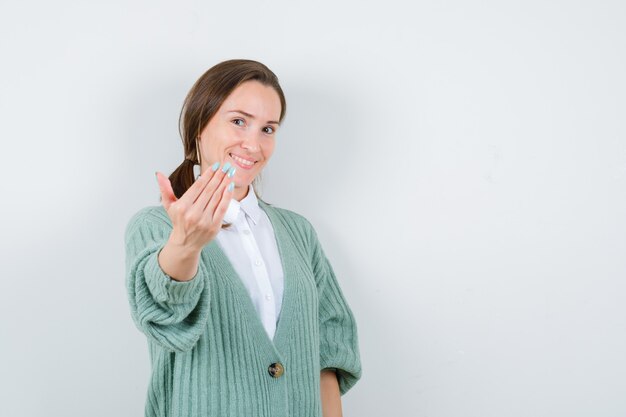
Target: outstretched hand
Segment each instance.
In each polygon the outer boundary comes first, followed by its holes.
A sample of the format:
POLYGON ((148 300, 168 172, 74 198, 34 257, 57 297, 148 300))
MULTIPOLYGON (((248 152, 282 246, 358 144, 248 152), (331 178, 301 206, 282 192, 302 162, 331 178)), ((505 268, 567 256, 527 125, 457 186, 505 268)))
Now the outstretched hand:
POLYGON ((200 250, 215 237, 220 230, 222 222, 232 196, 234 184, 231 179, 235 171, 234 167, 229 170, 230 164, 225 164, 224 169, 218 169, 220 165, 216 163, 201 175, 179 199, 175 195, 171 183, 167 177, 160 172, 156 172, 157 181, 161 192, 161 201, 173 225, 173 229, 170 238, 175 244, 187 247, 194 250, 200 250))

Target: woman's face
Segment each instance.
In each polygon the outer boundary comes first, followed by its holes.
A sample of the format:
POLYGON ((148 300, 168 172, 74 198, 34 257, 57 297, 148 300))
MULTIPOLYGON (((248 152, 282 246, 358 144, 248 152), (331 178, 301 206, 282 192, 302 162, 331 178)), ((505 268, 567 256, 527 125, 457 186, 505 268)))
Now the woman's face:
POLYGON ((232 179, 235 183, 234 198, 239 201, 247 195, 249 185, 268 162, 274 150, 275 140, 281 109, 280 97, 272 87, 266 86, 255 80, 251 80, 241 84, 228 96, 216 113, 201 132, 199 143, 201 155, 201 173, 216 162, 220 162, 220 167, 227 162, 237 169, 232 179))

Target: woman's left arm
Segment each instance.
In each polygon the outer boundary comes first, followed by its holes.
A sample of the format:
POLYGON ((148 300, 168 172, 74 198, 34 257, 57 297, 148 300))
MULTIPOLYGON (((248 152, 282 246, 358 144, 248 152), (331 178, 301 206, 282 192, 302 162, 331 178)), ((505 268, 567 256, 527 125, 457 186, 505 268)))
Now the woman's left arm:
POLYGON ((320 387, 321 391, 322 417, 342 417, 341 397, 337 377, 334 370, 323 369, 321 372, 320 387))
POLYGON ((332 399, 337 388, 341 396, 350 390, 362 376, 356 320, 345 298, 329 261, 324 252, 313 227, 308 222, 308 236, 311 264, 317 287, 319 303, 318 307, 319 317, 320 359, 321 385, 323 391, 332 392, 332 395, 326 395, 331 404, 335 404, 332 399), (327 372, 331 372, 330 376, 323 377, 327 372))

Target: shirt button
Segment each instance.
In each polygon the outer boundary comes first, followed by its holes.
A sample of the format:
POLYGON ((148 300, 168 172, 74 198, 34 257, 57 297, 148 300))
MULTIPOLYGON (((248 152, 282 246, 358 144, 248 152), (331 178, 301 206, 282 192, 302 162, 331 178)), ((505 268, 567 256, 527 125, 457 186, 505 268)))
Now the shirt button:
POLYGON ((284 366, 280 363, 274 363, 269 366, 268 371, 271 376, 275 378, 278 378, 283 375, 284 371, 284 366))
POLYGON ((247 229, 243 231, 244 234, 249 235, 251 233, 249 229, 248 231, 247 229))
POLYGON ((262 264, 261 260, 256 259, 258 260, 255 261, 255 265, 259 266, 262 265, 262 264))
POLYGON ((271 300, 272 296, 270 294, 266 294, 265 298, 268 300, 271 300))

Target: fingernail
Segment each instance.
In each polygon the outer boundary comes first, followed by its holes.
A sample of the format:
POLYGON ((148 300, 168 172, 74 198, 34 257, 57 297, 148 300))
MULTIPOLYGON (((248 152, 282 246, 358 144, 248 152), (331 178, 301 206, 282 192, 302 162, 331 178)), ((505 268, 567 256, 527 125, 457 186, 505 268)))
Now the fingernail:
POLYGON ((218 169, 220 165, 219 161, 217 162, 216 162, 211 166, 211 170, 214 172, 218 169))
POLYGON ((233 190, 234 188, 234 182, 231 182, 227 188, 227 189, 229 192, 233 190))
POLYGON ((229 162, 226 162, 222 168, 222 172, 226 173, 227 172, 231 165, 229 162))
POLYGON ((235 166, 234 168, 233 166, 229 171, 227 175, 228 175, 229 178, 232 178, 236 170, 235 166))

